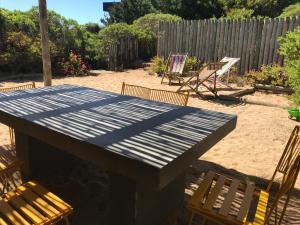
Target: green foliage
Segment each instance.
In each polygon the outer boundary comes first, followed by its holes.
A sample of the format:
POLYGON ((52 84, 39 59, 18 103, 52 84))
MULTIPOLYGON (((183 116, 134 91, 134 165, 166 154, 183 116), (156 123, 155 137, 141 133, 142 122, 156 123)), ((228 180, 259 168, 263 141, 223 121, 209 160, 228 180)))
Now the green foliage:
POLYGON ((157 38, 158 32, 159 23, 162 22, 177 22, 181 20, 181 18, 175 15, 165 14, 151 13, 139 18, 133 22, 133 27, 146 35, 148 40, 149 40, 157 38))
MULTIPOLYGON (((42 68, 41 63, 40 43, 39 20, 39 12, 38 7, 34 7, 27 12, 15 11, 11 11, 4 9, 0 9, 0 70, 10 72, 41 72, 42 68)), ((69 20, 54 11, 48 10, 48 18, 49 34, 52 64, 55 69, 60 58, 67 57, 70 50, 80 53, 83 57, 90 56, 94 57, 96 54, 92 47, 98 47, 98 43, 95 38, 96 34, 89 32, 89 30, 96 32, 97 28, 96 24, 89 24, 85 26, 81 26, 74 20, 69 20)), ((87 57, 93 65, 96 60, 90 57, 87 57)))
POLYGON ((265 65, 261 66, 260 70, 258 71, 253 70, 249 72, 246 76, 249 82, 247 83, 258 84, 262 84, 278 86, 287 86, 287 80, 288 80, 287 76, 286 69, 276 64, 274 65, 265 65))
POLYGON ((226 14, 226 17, 224 18, 229 19, 238 19, 251 18, 252 14, 253 16, 254 10, 252 9, 247 9, 243 8, 241 9, 234 8, 230 9, 226 14))
POLYGON ((295 103, 300 105, 300 27, 298 26, 299 27, 292 32, 288 32, 285 37, 283 37, 279 38, 278 43, 279 41, 279 51, 285 58, 285 67, 288 75, 288 79, 289 85, 293 87, 295 93, 293 94, 292 99, 295 103))
POLYGON ((166 61, 161 57, 156 57, 158 56, 154 57, 151 61, 151 70, 153 73, 157 73, 158 75, 162 75, 166 70, 167 64, 166 66, 166 61))
POLYGON ((185 65, 183 70, 183 74, 185 74, 190 71, 193 70, 195 65, 197 64, 198 60, 196 57, 187 57, 185 65))
POLYGON ((116 24, 112 24, 105 27, 99 32, 98 37, 100 41, 99 45, 100 49, 98 51, 98 55, 102 57, 103 57, 108 54, 110 47, 113 43, 116 43, 122 39, 127 38, 138 38, 143 35, 131 25, 129 25, 125 23, 114 23, 116 24))
POLYGON ((224 8, 226 12, 230 11, 231 8, 243 8, 250 9, 254 10, 253 16, 264 17, 274 17, 279 16, 284 8, 291 4, 298 2, 298 0, 222 0, 223 4, 224 4, 224 8))
POLYGON ((280 16, 278 17, 286 17, 300 15, 300 2, 298 2, 298 3, 287 6, 289 7, 284 8, 284 9, 280 16))
POLYGON ((32 39, 31 37, 27 35, 22 32, 7 32, 4 44, 6 49, 0 55, 0 66, 5 68, 11 71, 17 71, 21 69, 30 72, 30 68, 29 70, 26 65, 31 64, 32 66, 36 66, 36 58, 40 59, 40 41, 36 39, 32 39))
POLYGON ((122 1, 116 4, 115 4, 110 8, 109 13, 110 17, 103 21, 105 24, 120 23, 126 23, 130 24, 135 20, 149 13, 153 13, 157 11, 156 10, 153 6, 151 0, 122 0, 122 1))
POLYGON ((85 61, 79 56, 75 53, 71 51, 68 56, 67 60, 62 59, 62 61, 58 63, 58 67, 61 73, 66 76, 80 76, 87 75, 89 71, 89 67, 85 61))

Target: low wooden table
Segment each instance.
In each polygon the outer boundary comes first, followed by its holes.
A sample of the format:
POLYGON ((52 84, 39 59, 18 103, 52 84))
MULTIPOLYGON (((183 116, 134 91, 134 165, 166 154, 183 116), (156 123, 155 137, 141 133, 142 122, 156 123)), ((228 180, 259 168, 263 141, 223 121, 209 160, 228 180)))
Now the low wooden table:
POLYGON ((57 162, 60 156, 67 153, 105 168, 111 175, 111 194, 110 198, 112 215, 110 221, 110 225, 150 225, 159 224, 183 203, 185 171, 199 157, 235 128, 237 116, 191 107, 184 107, 151 101, 83 87, 70 85, 61 85, 7 93, 0 93, 0 122, 13 127, 16 133, 16 145, 17 157, 24 162, 23 169, 24 175, 34 179, 36 172, 45 169, 51 169, 51 166, 59 166, 57 162))

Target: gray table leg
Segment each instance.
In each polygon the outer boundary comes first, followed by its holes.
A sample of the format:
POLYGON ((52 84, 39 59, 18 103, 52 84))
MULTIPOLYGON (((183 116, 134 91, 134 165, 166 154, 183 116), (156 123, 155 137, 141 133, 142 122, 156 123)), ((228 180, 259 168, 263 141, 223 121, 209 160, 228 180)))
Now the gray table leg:
POLYGON ((164 188, 158 191, 151 190, 146 187, 144 187, 125 177, 113 174, 110 176, 111 181, 110 212, 110 225, 158 225, 165 221, 170 216, 178 210, 179 210, 183 203, 185 180, 185 173, 179 176, 164 188))

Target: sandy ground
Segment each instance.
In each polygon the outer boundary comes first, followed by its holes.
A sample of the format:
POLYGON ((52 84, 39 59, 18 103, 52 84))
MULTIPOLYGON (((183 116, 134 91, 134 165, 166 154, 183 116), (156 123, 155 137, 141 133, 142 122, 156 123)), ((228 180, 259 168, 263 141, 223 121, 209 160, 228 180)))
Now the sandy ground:
MULTIPOLYGON (((193 188, 193 183, 197 176, 202 172, 212 168, 222 172, 226 172, 234 176, 244 179, 254 180, 262 185, 266 185, 266 180, 270 178, 278 162, 291 131, 299 123, 288 119, 286 109, 249 104, 230 104, 221 102, 202 100, 192 95, 187 105, 238 115, 237 128, 217 144, 201 157, 197 163, 191 168, 187 183, 187 189, 193 188)), ((122 82, 154 88, 171 90, 175 90, 179 87, 164 85, 160 85, 160 78, 150 75, 145 71, 141 69, 117 73, 105 74, 101 74, 97 76, 90 76, 82 78, 76 78, 54 79, 52 84, 76 84, 119 93, 121 89, 122 82)), ((250 98, 284 106, 288 106, 288 100, 285 96, 270 94, 256 93, 248 98, 250 98)), ((0 141, 4 144, 8 144, 8 130, 5 126, 1 126, 0 135, 0 141)), ((1 83, 1 86, 9 87, 19 84, 15 82, 1 83)), ((296 184, 297 194, 300 198, 300 177, 296 184)), ((37 86, 44 85, 38 81, 37 86)))

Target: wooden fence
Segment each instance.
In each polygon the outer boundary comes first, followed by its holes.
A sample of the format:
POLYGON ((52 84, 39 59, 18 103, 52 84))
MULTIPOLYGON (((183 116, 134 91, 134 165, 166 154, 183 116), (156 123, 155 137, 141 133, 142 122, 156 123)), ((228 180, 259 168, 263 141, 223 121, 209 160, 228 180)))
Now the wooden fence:
POLYGON ((117 71, 122 70, 128 68, 134 67, 134 64, 139 60, 148 60, 156 54, 156 43, 145 43, 141 42, 136 39, 132 38, 126 38, 128 39, 123 39, 118 42, 114 43, 111 47, 109 51, 108 60, 108 68, 111 70, 117 71))
POLYGON ((287 31, 294 30, 300 23, 300 16, 295 17, 267 19, 226 20, 228 19, 216 20, 183 21, 175 23, 171 23, 161 22, 159 28, 159 36, 157 46, 157 55, 162 56, 166 58, 170 52, 174 52, 187 53, 191 56, 195 56, 205 62, 213 62, 218 61, 225 56, 232 57, 239 57, 241 60, 238 65, 240 75, 252 69, 258 69, 261 64, 271 64, 275 63, 283 65, 283 57, 278 54, 278 37, 285 35, 287 31))

